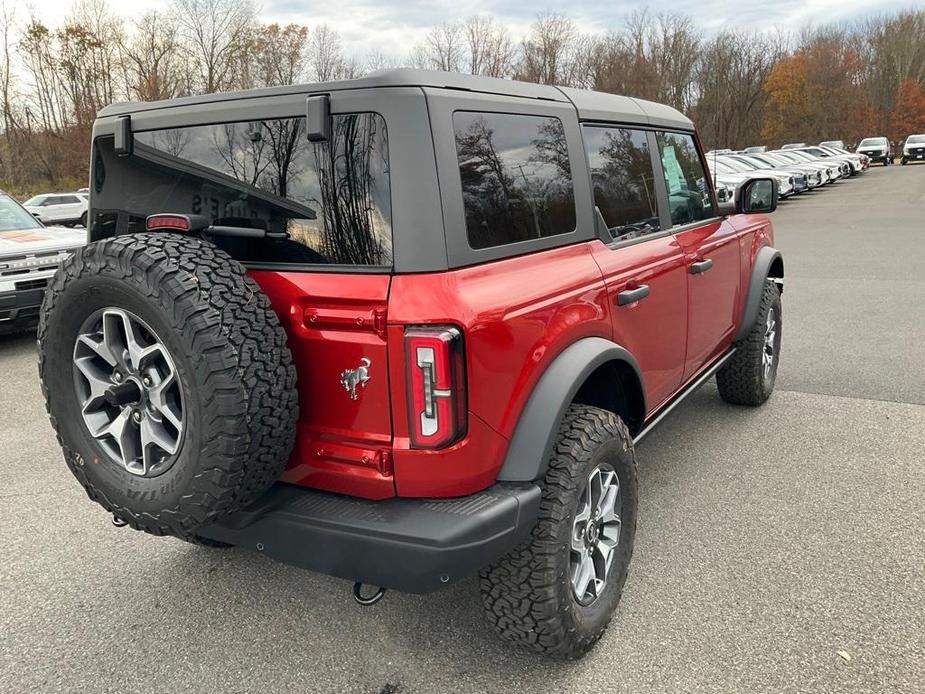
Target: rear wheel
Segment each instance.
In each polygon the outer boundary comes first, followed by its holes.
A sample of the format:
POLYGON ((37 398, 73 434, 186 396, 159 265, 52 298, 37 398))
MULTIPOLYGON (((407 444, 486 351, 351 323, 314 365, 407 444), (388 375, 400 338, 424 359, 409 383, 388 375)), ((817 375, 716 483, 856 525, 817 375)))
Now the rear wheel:
POLYGON ((80 225, 86 228, 88 219, 88 213, 84 212, 81 216, 79 221, 80 225))
POLYGON ((531 539, 480 573, 481 594, 488 618, 502 637, 556 658, 577 658, 589 651, 602 636, 621 597, 633 550, 637 507, 637 471, 632 439, 622 419, 608 411, 581 405, 571 405, 564 417, 544 481, 540 514, 531 539))
POLYGON ((779 362, 782 331, 782 317, 780 291, 773 281, 769 280, 765 283, 757 317, 747 336, 736 344, 736 352, 717 373, 716 380, 719 392, 723 399, 733 404, 757 406, 765 402, 773 391, 779 362))
POLYGON ((282 328, 266 297, 236 261, 203 240, 159 233, 116 237, 89 245, 71 256, 63 265, 47 291, 39 329, 40 369, 47 408, 63 449, 66 463, 90 496, 112 514, 137 529, 196 541, 196 531, 254 500, 274 482, 289 458, 297 413, 295 372, 282 328))

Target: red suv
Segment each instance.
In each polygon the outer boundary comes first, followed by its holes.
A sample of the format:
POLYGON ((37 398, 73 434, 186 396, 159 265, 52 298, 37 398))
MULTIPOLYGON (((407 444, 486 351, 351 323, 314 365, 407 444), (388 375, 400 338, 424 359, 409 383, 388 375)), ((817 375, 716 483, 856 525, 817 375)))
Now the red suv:
POLYGON ((620 597, 633 549, 637 504, 635 446, 680 400, 714 375, 724 400, 759 406, 773 390, 780 349, 783 264, 766 214, 778 204, 775 179, 752 178, 729 203, 717 203, 693 123, 670 107, 620 96, 453 74, 398 70, 350 81, 110 106, 100 113, 93 129, 89 245, 65 262, 46 293, 40 336, 40 369, 49 412, 71 471, 116 524, 213 546, 242 545, 289 563, 351 579, 357 599, 371 604, 388 588, 426 592, 479 572, 486 613, 503 636, 560 658, 582 655, 600 638, 620 597))

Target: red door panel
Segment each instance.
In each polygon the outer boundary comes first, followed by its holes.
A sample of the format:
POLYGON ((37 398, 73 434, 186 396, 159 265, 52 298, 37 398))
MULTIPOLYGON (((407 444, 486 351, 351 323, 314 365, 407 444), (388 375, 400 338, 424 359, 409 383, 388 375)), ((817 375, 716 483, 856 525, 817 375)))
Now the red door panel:
POLYGON ((388 359, 386 335, 387 304, 391 276, 383 274, 351 274, 251 271, 251 275, 266 293, 288 334, 289 345, 298 369, 299 414, 296 445, 282 480, 325 490, 373 498, 395 496, 391 452, 392 437, 388 359), (368 380, 346 378, 349 387, 342 384, 342 372, 365 366, 368 380))
POLYGON ((687 269, 684 255, 675 237, 668 235, 626 246, 611 248, 598 241, 592 243, 593 256, 604 276, 613 323, 614 340, 633 354, 642 372, 647 404, 647 415, 672 395, 680 386, 685 358, 687 323, 687 269), (649 295, 635 303, 618 305, 619 293, 643 286, 648 286, 649 295))
POLYGON ((687 352, 683 380, 687 380, 730 345, 735 328, 739 294, 740 276, 738 233, 731 223, 720 220, 677 233, 676 237, 685 254, 689 304, 687 352))

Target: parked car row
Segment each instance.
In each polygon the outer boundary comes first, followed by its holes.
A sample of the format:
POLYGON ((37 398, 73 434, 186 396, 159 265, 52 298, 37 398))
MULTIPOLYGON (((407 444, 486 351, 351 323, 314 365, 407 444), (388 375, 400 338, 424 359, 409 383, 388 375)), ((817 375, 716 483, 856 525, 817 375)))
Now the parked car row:
POLYGON ((711 175, 714 179, 717 192, 721 199, 732 199, 740 186, 746 181, 757 176, 772 176, 778 181, 781 198, 786 198, 827 185, 846 177, 858 175, 869 167, 870 159, 866 155, 852 153, 845 149, 828 145, 811 146, 800 143, 794 143, 778 150, 771 151, 766 147, 750 147, 743 150, 720 149, 707 152, 707 158, 711 175))
POLYGON ((33 328, 38 319, 39 311, 46 286, 60 265, 73 251, 86 243, 86 232, 82 230, 66 229, 59 227, 45 227, 41 220, 10 196, 0 190, 0 336, 33 328))
MULTIPOLYGON (((895 163, 896 154, 893 144, 886 136, 875 136, 862 139, 856 147, 855 153, 867 157, 873 162, 888 166, 895 163)), ((917 161, 925 161, 925 134, 910 134, 901 145, 897 141, 901 165, 917 161)), ((843 140, 830 140, 821 142, 819 147, 825 149, 833 149, 847 153, 849 149, 843 140)), ((782 150, 807 150, 810 146, 805 143, 789 143, 782 146, 782 150)), ((743 151, 749 153, 767 151, 767 147, 748 147, 743 151)), ((718 153, 729 153, 731 150, 717 150, 718 153)))

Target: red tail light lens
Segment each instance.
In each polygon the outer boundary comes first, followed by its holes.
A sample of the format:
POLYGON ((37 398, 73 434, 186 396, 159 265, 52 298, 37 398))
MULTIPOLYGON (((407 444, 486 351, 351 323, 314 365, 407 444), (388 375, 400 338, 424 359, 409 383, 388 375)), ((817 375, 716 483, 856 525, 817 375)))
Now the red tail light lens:
POLYGON ((413 448, 438 448, 447 446, 462 437, 466 430, 466 408, 465 359, 462 334, 458 328, 447 326, 408 327, 405 332, 405 349, 408 379, 408 412, 411 441, 413 448))
POLYGON ((191 227, 190 219, 186 215, 163 214, 158 214, 147 217, 146 222, 146 230, 169 229, 184 231, 189 231, 191 227))

